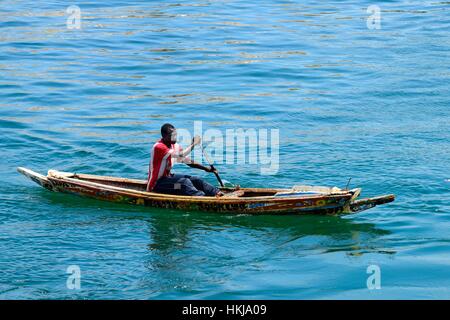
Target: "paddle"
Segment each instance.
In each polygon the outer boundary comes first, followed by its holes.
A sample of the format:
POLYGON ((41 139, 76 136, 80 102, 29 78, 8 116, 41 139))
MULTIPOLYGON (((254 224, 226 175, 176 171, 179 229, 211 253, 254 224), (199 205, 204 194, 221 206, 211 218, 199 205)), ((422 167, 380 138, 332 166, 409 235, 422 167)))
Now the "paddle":
POLYGON ((201 148, 203 155, 207 161, 213 171, 221 187, 225 187, 223 182, 215 168, 211 160, 207 154, 204 148, 203 144, 201 144, 201 148))

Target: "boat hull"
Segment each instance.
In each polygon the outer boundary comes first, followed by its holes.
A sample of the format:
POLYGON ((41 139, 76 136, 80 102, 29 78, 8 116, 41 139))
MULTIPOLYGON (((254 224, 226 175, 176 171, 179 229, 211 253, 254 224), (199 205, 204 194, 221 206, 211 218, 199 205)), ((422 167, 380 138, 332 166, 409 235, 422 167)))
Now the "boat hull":
POLYGON ((183 199, 167 199, 136 194, 132 192, 127 192, 104 189, 100 189, 96 187, 49 178, 51 182, 53 191, 88 197, 100 200, 159 208, 213 212, 249 214, 266 214, 283 213, 287 214, 298 213, 331 213, 336 214, 343 210, 345 204, 350 198, 350 196, 337 196, 315 197, 300 199, 281 199, 274 201, 261 200, 257 201, 239 200, 218 201, 215 199, 206 199, 210 201, 202 199, 191 199, 187 201, 183 199))
MULTIPOLYGON (((198 211, 240 214, 346 214, 362 210, 351 210, 352 198, 353 194, 349 193, 331 194, 324 194, 290 197, 261 196, 242 198, 227 198, 178 196, 146 192, 140 189, 146 183, 138 180, 88 175, 80 175, 49 170, 49 175, 44 176, 24 168, 18 168, 18 171, 40 185, 51 191, 60 192, 107 201, 159 208, 175 209, 189 211, 198 211)), ((252 193, 264 192, 265 190, 278 191, 287 189, 244 189, 245 192, 252 193)), ((353 206, 357 209, 372 206, 366 202, 353 206)))

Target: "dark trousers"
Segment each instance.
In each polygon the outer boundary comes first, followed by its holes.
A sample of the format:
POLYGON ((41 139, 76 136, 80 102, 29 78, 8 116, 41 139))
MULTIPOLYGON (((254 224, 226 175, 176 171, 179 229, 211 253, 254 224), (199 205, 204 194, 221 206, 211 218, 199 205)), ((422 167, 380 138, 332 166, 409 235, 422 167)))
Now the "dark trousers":
POLYGON ((179 195, 200 196, 215 196, 219 191, 219 189, 197 177, 193 176, 177 174, 173 174, 167 177, 162 177, 158 179, 153 191, 159 193, 179 195))

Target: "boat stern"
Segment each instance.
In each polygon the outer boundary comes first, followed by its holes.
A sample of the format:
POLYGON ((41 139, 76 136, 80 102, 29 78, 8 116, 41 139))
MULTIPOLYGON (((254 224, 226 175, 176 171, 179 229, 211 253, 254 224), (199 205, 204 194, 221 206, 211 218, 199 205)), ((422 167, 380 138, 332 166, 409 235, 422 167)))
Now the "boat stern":
POLYGON ((26 168, 22 167, 18 167, 17 170, 20 173, 34 182, 43 187, 49 190, 53 191, 53 187, 51 183, 46 176, 43 175, 26 168))

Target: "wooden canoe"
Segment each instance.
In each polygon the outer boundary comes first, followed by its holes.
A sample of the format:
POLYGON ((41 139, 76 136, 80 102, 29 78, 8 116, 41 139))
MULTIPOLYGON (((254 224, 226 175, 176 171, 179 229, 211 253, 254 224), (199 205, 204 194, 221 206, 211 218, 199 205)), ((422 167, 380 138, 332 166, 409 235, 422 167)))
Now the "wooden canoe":
POLYGON ((62 172, 54 170, 49 170, 47 176, 35 172, 29 169, 18 167, 18 171, 36 183, 51 191, 73 194, 102 200, 160 208, 166 208, 186 210, 242 214, 349 214, 369 209, 377 205, 394 201, 394 195, 387 195, 371 198, 357 199, 361 189, 343 190, 333 188, 304 186, 299 189, 282 189, 260 188, 241 188, 237 190, 229 188, 221 188, 226 196, 220 198, 212 197, 182 196, 163 194, 145 191, 147 182, 143 180, 85 174, 62 172))

